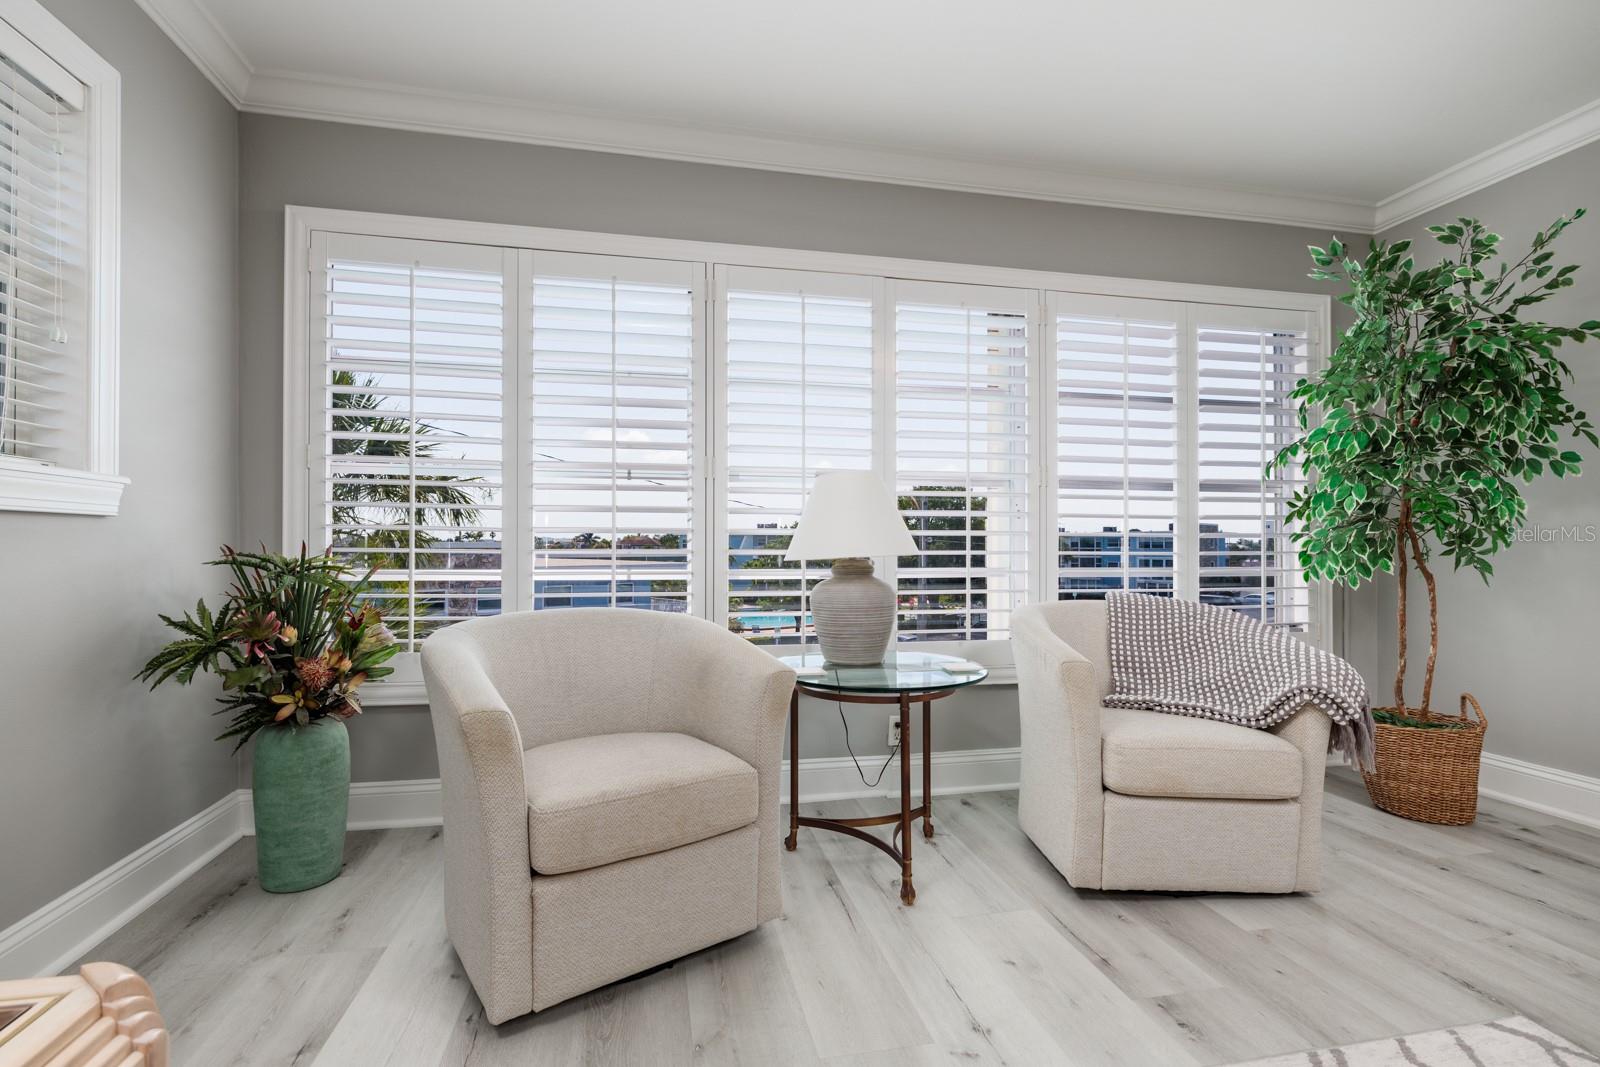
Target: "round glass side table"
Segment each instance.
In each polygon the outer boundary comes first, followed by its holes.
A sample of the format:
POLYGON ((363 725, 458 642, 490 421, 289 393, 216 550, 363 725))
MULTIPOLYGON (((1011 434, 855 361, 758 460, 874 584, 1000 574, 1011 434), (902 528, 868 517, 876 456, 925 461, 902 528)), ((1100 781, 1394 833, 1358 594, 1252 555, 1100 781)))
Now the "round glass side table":
POLYGON ((799 827, 806 826, 847 834, 873 844, 901 864, 901 900, 909 906, 916 901, 912 870, 911 823, 921 817, 925 837, 933 837, 931 790, 931 703, 983 680, 988 671, 957 672, 946 668, 962 661, 956 657, 891 650, 880 665, 864 667, 841 667, 826 663, 820 654, 782 657, 782 662, 800 671, 790 702, 790 831, 784 846, 791 852, 797 848, 799 827), (799 698, 802 693, 824 700, 866 704, 895 704, 899 706, 901 795, 899 812, 855 818, 835 819, 801 816, 798 809, 799 779, 799 698), (922 804, 912 807, 911 761, 907 757, 911 735, 911 705, 922 704, 922 804), (866 827, 895 824, 894 832, 887 840, 866 832, 866 827))

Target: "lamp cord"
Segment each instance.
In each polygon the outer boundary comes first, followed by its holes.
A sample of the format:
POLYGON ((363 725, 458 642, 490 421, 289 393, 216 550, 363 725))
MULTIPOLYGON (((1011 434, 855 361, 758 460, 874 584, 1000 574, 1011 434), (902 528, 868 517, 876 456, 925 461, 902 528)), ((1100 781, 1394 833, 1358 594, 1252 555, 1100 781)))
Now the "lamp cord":
MULTIPOLYGON (((900 751, 905 739, 903 729, 899 740, 891 750, 877 774, 876 778, 869 782, 858 758, 854 752, 850 742, 848 721, 843 710, 842 701, 836 699, 836 706, 843 726, 846 746, 863 784, 870 789, 877 788, 889 765, 900 751)), ((834 679, 836 686, 841 685, 837 668, 834 668, 834 679)))

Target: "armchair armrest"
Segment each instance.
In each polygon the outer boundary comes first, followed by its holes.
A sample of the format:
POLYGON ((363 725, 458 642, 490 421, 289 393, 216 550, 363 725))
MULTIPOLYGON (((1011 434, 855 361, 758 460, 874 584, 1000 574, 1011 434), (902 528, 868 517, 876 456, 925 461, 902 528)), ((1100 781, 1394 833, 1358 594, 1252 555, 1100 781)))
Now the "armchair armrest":
POLYGON ((738 756, 757 770, 759 795, 758 824, 761 836, 758 870, 757 921, 765 921, 782 913, 780 869, 781 813, 779 797, 784 730, 796 673, 770 654, 714 624, 681 628, 685 636, 682 657, 666 681, 682 689, 673 697, 682 702, 685 732, 738 756))
POLYGON ((1321 888, 1321 829, 1324 787, 1331 722, 1327 715, 1316 706, 1307 704, 1270 731, 1294 745, 1301 752, 1304 774, 1300 797, 1301 821, 1295 891, 1311 892, 1321 888))
POLYGON ((530 967, 532 927, 527 803, 521 735, 515 718, 485 672, 469 634, 451 628, 432 635, 423 647, 422 662, 439 760, 444 820, 446 928, 485 1005, 487 1018, 496 1022, 530 1012, 533 1005, 530 967))
POLYGON ((707 633, 696 633, 696 640, 704 642, 695 658, 701 663, 699 697, 690 708, 695 735, 742 758, 762 773, 779 771, 782 757, 783 731, 796 676, 794 670, 739 636, 711 627, 707 633))
POLYGON ((1100 887, 1104 805, 1101 772, 1101 694, 1092 663, 1052 629, 1044 610, 1032 606, 1016 613, 1012 641, 1017 666, 1022 759, 1019 822, 1026 833, 1075 887, 1100 887))

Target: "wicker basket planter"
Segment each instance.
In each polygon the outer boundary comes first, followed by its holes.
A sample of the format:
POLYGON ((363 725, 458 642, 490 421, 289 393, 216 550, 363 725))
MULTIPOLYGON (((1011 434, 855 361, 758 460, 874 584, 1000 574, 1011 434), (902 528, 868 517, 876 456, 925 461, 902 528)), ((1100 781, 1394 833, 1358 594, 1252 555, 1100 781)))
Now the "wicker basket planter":
MULTIPOLYGON (((1362 773, 1371 800, 1381 809, 1412 820, 1445 825, 1466 825, 1476 818, 1479 768, 1486 723, 1480 704, 1469 694, 1462 694, 1459 718, 1407 708, 1397 713, 1434 724, 1429 726, 1404 726, 1378 722, 1375 728, 1375 770, 1362 773), (1478 718, 1468 717, 1469 703, 1478 718)), ((1378 708, 1374 711, 1397 712, 1396 708, 1378 708)))

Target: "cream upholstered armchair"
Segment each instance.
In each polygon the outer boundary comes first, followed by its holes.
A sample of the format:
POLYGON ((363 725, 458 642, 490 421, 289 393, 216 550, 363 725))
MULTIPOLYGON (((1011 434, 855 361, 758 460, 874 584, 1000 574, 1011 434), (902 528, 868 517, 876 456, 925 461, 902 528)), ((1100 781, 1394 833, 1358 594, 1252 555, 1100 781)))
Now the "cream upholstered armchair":
POLYGON ((422 654, 443 786, 446 928, 491 1022, 500 1023, 745 932, 781 913, 779 795, 782 734, 795 674, 771 656, 709 621, 639 610, 590 608, 509 615, 463 622, 430 636, 422 654))
POLYGON ((1111 683, 1105 602, 1069 601, 1027 607, 1015 616, 1012 641, 1018 670, 1022 765, 1018 818, 1024 831, 1074 887, 1094 889, 1279 893, 1316 890, 1320 884, 1322 799, 1330 721, 1320 709, 1305 706, 1273 730, 1256 730, 1227 723, 1166 713, 1103 707, 1111 683))

